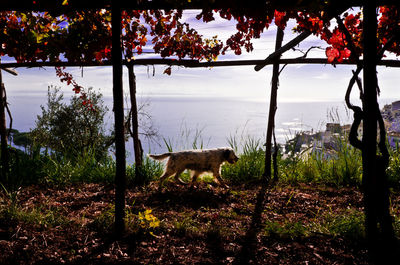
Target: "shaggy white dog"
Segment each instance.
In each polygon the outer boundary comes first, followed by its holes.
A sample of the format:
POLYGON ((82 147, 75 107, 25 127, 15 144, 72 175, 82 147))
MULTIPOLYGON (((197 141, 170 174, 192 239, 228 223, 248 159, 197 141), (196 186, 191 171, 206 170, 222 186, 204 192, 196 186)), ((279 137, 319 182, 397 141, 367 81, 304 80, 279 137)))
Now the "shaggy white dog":
POLYGON ((166 153, 158 155, 147 155, 151 158, 157 160, 162 160, 169 158, 163 174, 160 178, 160 184, 168 177, 174 175, 176 180, 182 183, 185 183, 178 176, 186 169, 193 170, 192 184, 195 182, 199 175, 205 172, 212 172, 214 177, 217 179, 220 184, 224 183, 220 174, 220 169, 223 162, 235 163, 238 159, 232 148, 225 147, 227 148, 206 149, 200 150, 191 150, 166 153))

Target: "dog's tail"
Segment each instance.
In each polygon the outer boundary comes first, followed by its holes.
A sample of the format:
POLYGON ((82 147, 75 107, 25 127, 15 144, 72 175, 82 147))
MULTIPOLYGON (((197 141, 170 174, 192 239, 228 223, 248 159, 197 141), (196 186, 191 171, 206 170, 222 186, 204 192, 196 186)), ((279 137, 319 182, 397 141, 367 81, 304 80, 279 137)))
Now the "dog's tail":
POLYGON ((170 153, 166 153, 158 155, 148 154, 148 158, 149 157, 155 160, 163 160, 170 156, 172 154, 170 153))

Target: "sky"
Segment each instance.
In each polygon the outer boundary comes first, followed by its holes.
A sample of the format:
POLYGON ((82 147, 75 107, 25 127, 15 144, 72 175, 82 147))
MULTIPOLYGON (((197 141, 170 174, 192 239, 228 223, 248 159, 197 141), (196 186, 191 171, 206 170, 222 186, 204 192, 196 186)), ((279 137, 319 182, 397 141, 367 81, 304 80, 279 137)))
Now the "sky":
MULTIPOLYGON (((153 66, 134 66, 137 77, 138 96, 147 97, 157 96, 168 97, 229 97, 259 101, 269 101, 270 83, 272 72, 272 66, 268 66, 257 73, 252 66, 220 67, 196 69, 185 68, 176 66, 172 67, 172 76, 162 74, 166 66, 155 66, 155 75, 153 75, 153 66)), ((282 102, 327 101, 340 101, 344 99, 345 91, 355 66, 309 65, 287 65, 281 73, 278 100, 282 102)), ((54 68, 31 69, 21 68, 17 69, 19 76, 13 76, 7 73, 3 73, 3 79, 9 96, 45 96, 49 85, 61 86, 66 95, 72 94, 72 88, 61 83, 55 74, 54 68)), ((66 70, 74 75, 77 82, 85 87, 93 87, 100 90, 107 97, 112 97, 112 74, 111 67, 95 67, 75 68, 71 67, 66 70)), ((196 20, 195 16, 200 11, 190 10, 184 12, 184 19, 206 37, 218 35, 218 39, 226 39, 235 32, 235 23, 221 19, 216 16, 216 20, 207 24, 196 20)), ((265 59, 268 55, 274 51, 276 26, 272 23, 268 31, 262 34, 261 38, 254 40, 254 51, 237 56, 231 52, 219 57, 219 60, 265 59)), ((382 99, 398 99, 397 89, 399 69, 379 67, 378 72, 382 99)), ((309 57, 325 58, 324 43, 314 36, 310 36, 300 44, 299 49, 305 51, 312 46, 319 46, 322 48, 311 51, 309 57)), ((290 22, 285 30, 284 44, 296 36, 292 32, 294 22, 290 22)), ((288 51, 282 58, 295 58, 303 55, 297 51, 288 51)), ((143 54, 135 58, 157 58, 156 54, 143 54)), ((124 76, 125 94, 127 94, 127 74, 125 70, 124 76)), ((357 94, 352 96, 357 99, 357 94)), ((150 50, 150 46, 144 49, 150 50)))

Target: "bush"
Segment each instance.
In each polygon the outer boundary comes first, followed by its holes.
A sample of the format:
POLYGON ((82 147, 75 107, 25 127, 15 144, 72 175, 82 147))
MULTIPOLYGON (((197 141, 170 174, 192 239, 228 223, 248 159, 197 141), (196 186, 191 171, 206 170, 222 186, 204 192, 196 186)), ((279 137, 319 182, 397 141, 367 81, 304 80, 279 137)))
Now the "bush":
POLYGON ((104 121, 104 116, 108 110, 104 105, 101 93, 93 91, 92 87, 82 93, 87 96, 85 98, 75 95, 71 98, 69 104, 63 102, 63 94, 58 87, 49 86, 48 91, 47 106, 41 106, 42 114, 37 116, 36 127, 32 130, 31 135, 34 143, 42 147, 50 150, 73 161, 77 157, 83 153, 92 152, 95 156, 96 160, 104 159, 108 154, 108 149, 112 142, 112 136, 105 134, 104 121))
POLYGON ((90 183, 113 183, 115 174, 115 161, 109 157, 100 161, 98 161, 94 153, 90 152, 86 152, 81 154, 72 161, 64 157, 47 156, 48 160, 43 166, 42 170, 44 175, 44 180, 48 183, 60 185, 61 184, 75 183, 79 182, 90 183))

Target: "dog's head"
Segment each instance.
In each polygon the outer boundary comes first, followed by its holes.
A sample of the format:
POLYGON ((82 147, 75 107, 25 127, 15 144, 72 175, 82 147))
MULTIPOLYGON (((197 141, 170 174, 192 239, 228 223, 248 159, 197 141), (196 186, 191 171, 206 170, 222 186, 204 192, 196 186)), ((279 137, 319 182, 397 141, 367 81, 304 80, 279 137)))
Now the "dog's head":
POLYGON ((232 164, 238 161, 239 159, 235 154, 233 149, 229 148, 226 148, 224 151, 224 157, 227 162, 231 164, 232 164))

